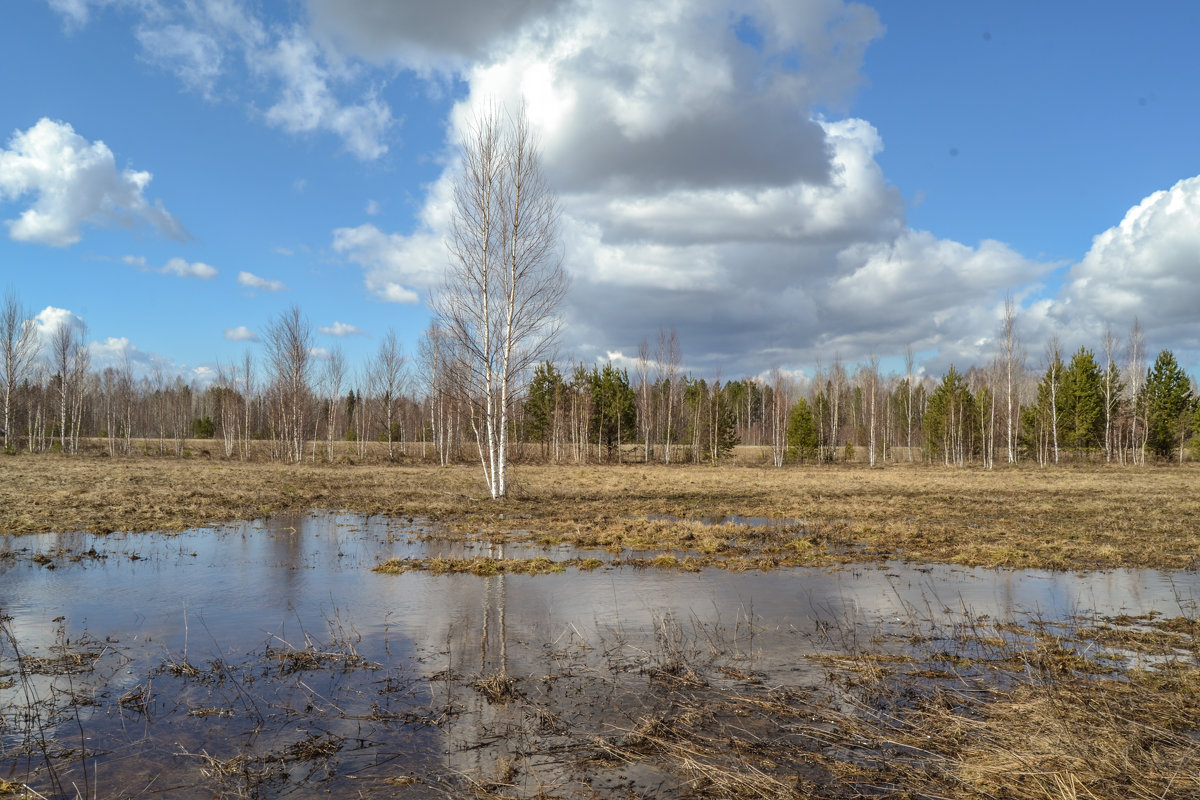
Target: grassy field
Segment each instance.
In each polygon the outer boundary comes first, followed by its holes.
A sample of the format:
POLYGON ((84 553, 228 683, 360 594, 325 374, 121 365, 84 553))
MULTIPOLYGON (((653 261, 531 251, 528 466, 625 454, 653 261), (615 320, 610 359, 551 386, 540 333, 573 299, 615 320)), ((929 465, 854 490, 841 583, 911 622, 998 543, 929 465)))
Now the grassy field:
POLYGON ((511 497, 496 503, 487 499, 478 465, 440 467, 423 464, 284 464, 201 457, 0 456, 0 531, 11 533, 55 531, 178 530, 192 526, 311 509, 336 509, 437 519, 458 533, 625 550, 687 551, 685 559, 653 559, 653 566, 691 569, 711 565, 735 569, 901 558, 914 561, 1060 569, 1131 567, 1189 568, 1200 564, 1200 467, 1103 467, 955 469, 903 464, 869 470, 865 465, 772 467, 743 462, 720 466, 605 465, 593 466, 515 465, 510 477, 511 497), (773 525, 721 523, 729 515, 773 520, 773 525))

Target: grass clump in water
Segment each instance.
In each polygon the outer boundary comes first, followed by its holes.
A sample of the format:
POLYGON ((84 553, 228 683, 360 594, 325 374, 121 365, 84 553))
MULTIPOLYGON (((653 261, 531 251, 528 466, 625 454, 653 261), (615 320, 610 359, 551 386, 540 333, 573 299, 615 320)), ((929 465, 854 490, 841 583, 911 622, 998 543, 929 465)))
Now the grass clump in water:
POLYGON ((516 559, 483 557, 467 558, 445 557, 440 556, 429 560, 417 559, 390 559, 372 570, 384 574, 402 574, 409 571, 427 571, 435 575, 456 574, 468 573, 481 577, 488 577, 504 574, 518 574, 535 575, 561 573, 570 562, 560 562, 542 556, 526 559, 516 559))

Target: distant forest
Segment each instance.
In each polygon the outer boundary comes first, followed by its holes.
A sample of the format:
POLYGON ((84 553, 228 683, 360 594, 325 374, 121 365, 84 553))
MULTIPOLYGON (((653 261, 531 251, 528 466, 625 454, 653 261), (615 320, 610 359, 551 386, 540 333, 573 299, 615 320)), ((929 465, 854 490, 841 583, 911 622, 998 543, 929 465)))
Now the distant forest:
MULTIPOLYGON (((522 391, 510 399, 509 442, 516 456, 556 462, 610 462, 717 463, 738 444, 760 446, 768 463, 863 461, 875 465, 917 460, 957 467, 1026 461, 1042 465, 1087 460, 1139 465, 1148 461, 1180 462, 1200 456, 1200 407, 1196 387, 1169 349, 1149 356, 1136 322, 1126 338, 1108 333, 1100 346, 1064 354, 1055 340, 1034 358, 1021 350, 1011 303, 1000 334, 1001 353, 988 364, 950 366, 942 376, 916 375, 910 351, 905 374, 882 374, 877 359, 849 366, 836 358, 799 386, 777 369, 769 377, 731 380, 685 373, 674 332, 661 332, 654 347, 644 342, 631 369, 606 365, 540 363, 521 383, 522 391)), ((222 366, 210 385, 190 384, 157 370, 135 379, 130 363, 93 370, 83 330, 65 325, 43 341, 11 292, 0 315, 5 450, 9 452, 79 452, 81 440, 98 440, 111 456, 184 453, 190 439, 211 439, 227 458, 266 457, 282 461, 333 460, 349 452, 365 455, 368 442, 385 442, 388 458, 421 458, 446 463, 479 460, 480 403, 452 342, 434 323, 410 358, 390 333, 369 362, 352 371, 338 349, 320 360, 313 355, 311 326, 295 307, 272 322, 265 337, 265 357, 222 366)))

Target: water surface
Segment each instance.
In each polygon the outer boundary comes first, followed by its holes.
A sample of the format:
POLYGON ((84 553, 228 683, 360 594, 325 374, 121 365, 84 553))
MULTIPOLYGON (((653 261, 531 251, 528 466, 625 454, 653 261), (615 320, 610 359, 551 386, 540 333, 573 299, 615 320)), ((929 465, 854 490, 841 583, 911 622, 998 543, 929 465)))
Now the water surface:
POLYGON ((501 547, 482 541, 437 539, 435 529, 419 521, 320 513, 165 534, 54 534, 0 538, 0 610, 9 634, 0 645, 0 709, 0 771, 45 788, 66 776, 79 781, 85 762, 101 797, 123 792, 188 797, 245 791, 253 780, 258 796, 392 792, 410 773, 457 775, 484 770, 520 737, 484 690, 462 694, 461 686, 496 675, 545 676, 539 685, 569 692, 617 720, 638 695, 637 681, 588 682, 591 677, 643 673, 672 649, 718 652, 774 685, 807 686, 821 679, 803 656, 836 648, 865 633, 969 618, 1066 620, 1090 616, 1194 613, 1200 582, 1196 573, 1143 570, 1068 573, 893 564, 738 573, 715 569, 692 573, 622 567, 534 576, 381 575, 370 569, 389 558, 544 556, 565 559, 587 554, 564 548, 501 547), (81 652, 85 666, 47 668, 44 675, 13 676, 15 650, 46 658, 81 652), (57 747, 57 774, 45 767, 46 741, 57 747))

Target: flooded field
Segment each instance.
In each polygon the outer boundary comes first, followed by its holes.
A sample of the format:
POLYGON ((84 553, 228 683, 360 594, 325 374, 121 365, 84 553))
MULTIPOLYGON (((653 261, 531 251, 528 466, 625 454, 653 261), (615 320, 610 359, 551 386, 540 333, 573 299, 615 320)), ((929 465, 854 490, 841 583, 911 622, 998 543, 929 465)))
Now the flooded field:
MULTIPOLYGON (((177 534, 50 534, 0 539, 0 796, 94 797, 475 796, 567 797, 874 796, 910 789, 964 797, 996 782, 964 752, 913 745, 920 736, 938 743, 952 733, 934 724, 929 704, 948 703, 945 725, 989 721, 991 695, 1053 676, 1095 687, 1179 676, 1186 707, 1196 699, 1198 573, 1126 570, 1086 573, 995 570, 895 563, 750 572, 709 569, 693 572, 633 566, 661 555, 495 543, 460 535, 449 539, 421 521, 329 513, 292 516, 177 534), (436 574, 425 567, 437 560, 543 558, 573 566, 546 574, 436 574), (371 571, 391 558, 424 567, 393 575, 371 571)), ((1170 731, 1182 753, 1200 746, 1194 728, 1170 731)), ((1185 768, 1162 797, 1199 788, 1185 768)), ((1170 775, 1169 747, 1156 768, 1170 775)), ((1098 767, 1090 781, 1111 781, 1098 767)))

